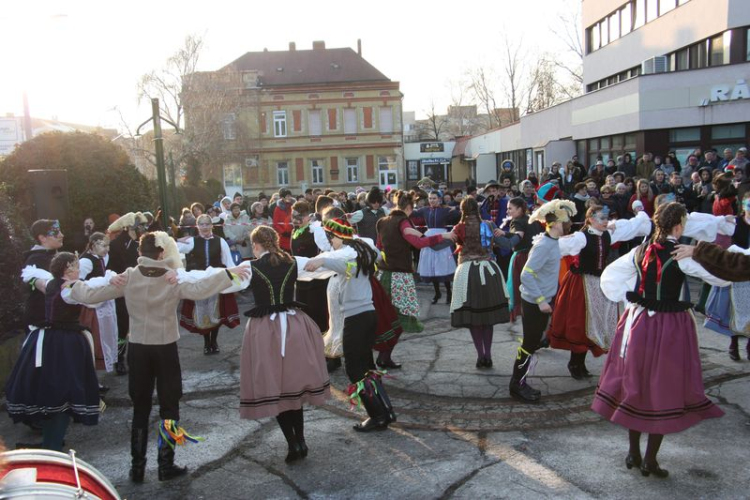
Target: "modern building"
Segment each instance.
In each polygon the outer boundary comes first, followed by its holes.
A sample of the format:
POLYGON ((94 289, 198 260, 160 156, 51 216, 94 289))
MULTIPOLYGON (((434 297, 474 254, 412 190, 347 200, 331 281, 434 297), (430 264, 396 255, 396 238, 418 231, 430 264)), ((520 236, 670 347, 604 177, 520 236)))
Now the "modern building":
POLYGON ((414 187, 422 177, 429 177, 433 182, 453 184, 459 181, 463 182, 463 178, 454 180, 451 165, 455 141, 432 141, 430 142, 413 142, 404 144, 404 157, 406 170, 405 177, 405 187, 410 188, 414 187))
POLYGON ((585 48, 583 64, 584 95, 539 112, 522 117, 520 123, 471 138, 464 147, 453 150, 476 162, 476 177, 479 183, 495 177, 501 161, 512 159, 521 175, 531 168, 538 171, 556 161, 564 163, 577 153, 581 162, 590 165, 600 157, 605 160, 629 153, 635 157, 647 151, 659 156, 673 150, 681 161, 697 148, 733 149, 750 144, 750 10, 747 0, 582 0, 582 8, 585 48))
MULTIPOLYGON (((31 117, 29 120, 29 128, 31 131, 31 137, 35 137, 44 133, 57 131, 60 132, 78 132, 95 133, 111 139, 117 136, 118 132, 113 129, 104 129, 100 127, 69 123, 60 121, 56 118, 48 119, 44 119, 31 117)), ((23 116, 16 116, 10 113, 4 117, 0 117, 0 157, 10 155, 17 146, 29 139, 23 116)))
POLYGON ((201 107, 201 98, 216 85, 196 85, 197 80, 223 82, 224 89, 231 88, 234 105, 222 108, 221 133, 212 156, 219 166, 226 193, 242 192, 247 195, 273 192, 282 187, 290 187, 295 194, 307 188, 319 187, 352 192, 356 186, 403 186, 402 96, 398 83, 390 80, 362 57, 360 41, 357 51, 347 48, 326 49, 324 41, 314 42, 311 50, 297 50, 295 43, 289 43, 289 50, 249 52, 217 71, 192 75, 185 97, 185 118, 189 136, 191 127, 200 127, 201 107))

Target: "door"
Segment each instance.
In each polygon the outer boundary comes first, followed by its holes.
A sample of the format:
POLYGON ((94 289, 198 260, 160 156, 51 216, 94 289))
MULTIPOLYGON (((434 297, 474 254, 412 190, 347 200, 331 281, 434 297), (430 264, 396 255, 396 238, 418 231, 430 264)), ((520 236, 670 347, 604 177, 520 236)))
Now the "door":
POLYGON ((387 187, 396 188, 397 186, 397 172, 394 170, 381 170, 379 173, 379 179, 380 189, 384 191, 387 187))

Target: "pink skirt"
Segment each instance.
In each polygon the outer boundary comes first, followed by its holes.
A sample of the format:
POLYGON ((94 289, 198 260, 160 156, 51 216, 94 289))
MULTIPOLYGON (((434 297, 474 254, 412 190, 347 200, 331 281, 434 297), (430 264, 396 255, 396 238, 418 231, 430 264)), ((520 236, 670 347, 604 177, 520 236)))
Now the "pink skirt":
POLYGON ((634 320, 623 357, 622 348, 628 309, 619 321, 614 339, 603 369, 592 406, 593 410, 609 420, 628 429, 647 433, 664 434, 680 432, 706 419, 720 417, 725 413, 706 397, 702 377, 702 371, 694 320, 691 312, 656 312, 652 317, 645 310, 634 320))
POLYGON ((325 361, 323 338, 317 325, 310 317, 297 308, 286 314, 279 313, 258 318, 250 318, 245 329, 241 351, 240 416, 244 419, 257 419, 275 416, 284 411, 301 409, 304 404, 322 405, 330 396, 330 383, 325 361), (281 346, 282 331, 281 324, 285 316, 287 323, 285 349, 282 357, 281 346))

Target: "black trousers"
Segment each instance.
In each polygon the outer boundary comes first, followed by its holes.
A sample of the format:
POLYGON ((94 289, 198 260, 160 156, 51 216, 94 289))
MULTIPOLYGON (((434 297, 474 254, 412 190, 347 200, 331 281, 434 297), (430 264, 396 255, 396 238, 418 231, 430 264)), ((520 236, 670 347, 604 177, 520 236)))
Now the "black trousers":
MULTIPOLYGON (((541 312, 538 305, 522 299, 522 313, 523 339, 522 348, 530 354, 532 354, 540 348, 540 343, 544 333, 548 327, 551 315, 546 313, 541 312)), ((554 297, 551 297, 549 303, 554 305, 554 297)))
POLYGON ((353 383, 363 379, 368 372, 375 369, 372 351, 375 339, 377 317, 375 311, 367 311, 345 319, 343 333, 343 352, 345 360, 345 367, 348 378, 353 383))
POLYGON ((129 394, 133 404, 133 428, 143 429, 148 427, 154 388, 156 386, 161 419, 179 420, 179 401, 182 395, 181 370, 178 353, 177 342, 164 345, 151 345, 130 343, 128 352, 129 376, 129 394))
POLYGON ((125 298, 121 298, 115 299, 115 304, 117 321, 118 337, 120 339, 125 339, 129 331, 129 316, 126 304, 125 298))

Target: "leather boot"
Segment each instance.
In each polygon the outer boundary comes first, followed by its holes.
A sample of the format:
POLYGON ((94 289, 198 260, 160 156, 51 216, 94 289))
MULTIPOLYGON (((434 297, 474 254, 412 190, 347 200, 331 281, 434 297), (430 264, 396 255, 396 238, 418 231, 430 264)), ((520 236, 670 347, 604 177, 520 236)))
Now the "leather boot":
POLYGON ((161 447, 158 450, 158 477, 159 481, 163 481, 168 480, 188 474, 187 473, 187 467, 179 467, 174 464, 175 451, 167 443, 163 443, 161 447))
POLYGON ((734 361, 740 361, 739 348, 739 336, 732 336, 729 349, 729 357, 734 361))
POLYGON ((360 396, 369 417, 364 421, 354 426, 354 429, 359 432, 368 432, 376 430, 383 430, 387 429, 389 421, 388 412, 380 399, 374 391, 374 387, 369 387, 367 391, 363 391, 360 396))
POLYGON ((142 483, 144 479, 145 469, 147 460, 146 458, 148 435, 147 429, 143 429, 133 428, 131 432, 131 455, 132 459, 131 463, 130 476, 131 480, 136 483, 142 483))
POLYGON ((374 380, 374 384, 377 389, 377 396, 387 411, 388 423, 396 422, 397 418, 392 406, 391 402, 386 392, 381 379, 374 380))
POLYGON ((527 383, 524 378, 528 370, 530 354, 521 347, 519 347, 517 357, 514 363, 513 373, 509 385, 509 391, 511 396, 524 402, 535 403, 539 401, 541 395, 541 391, 536 390, 527 383))

